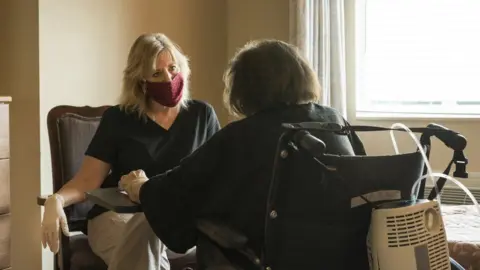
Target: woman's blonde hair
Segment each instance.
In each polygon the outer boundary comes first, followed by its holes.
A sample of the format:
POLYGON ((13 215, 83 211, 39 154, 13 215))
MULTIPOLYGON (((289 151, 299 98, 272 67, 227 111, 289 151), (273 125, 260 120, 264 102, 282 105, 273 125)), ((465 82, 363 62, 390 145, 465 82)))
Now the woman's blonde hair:
POLYGON ((180 102, 182 107, 186 107, 190 97, 189 88, 189 80, 191 71, 189 65, 189 60, 181 51, 180 47, 171 40, 166 35, 159 33, 153 33, 149 34, 143 34, 137 38, 131 47, 128 57, 126 66, 123 75, 123 83, 122 92, 120 98, 120 107, 128 112, 137 112, 140 117, 145 117, 149 102, 149 98, 145 95, 144 86, 145 77, 153 70, 155 70, 157 56, 160 52, 167 51, 171 54, 173 61, 179 66, 179 71, 184 79, 184 86, 182 98, 180 102))
POLYGON ((232 115, 241 116, 250 116, 260 111, 274 107, 285 105, 293 105, 319 101, 321 97, 321 88, 317 77, 307 61, 302 56, 296 47, 283 41, 275 40, 256 40, 248 43, 236 53, 229 63, 224 75, 225 88, 224 93, 224 102, 226 107, 232 115))

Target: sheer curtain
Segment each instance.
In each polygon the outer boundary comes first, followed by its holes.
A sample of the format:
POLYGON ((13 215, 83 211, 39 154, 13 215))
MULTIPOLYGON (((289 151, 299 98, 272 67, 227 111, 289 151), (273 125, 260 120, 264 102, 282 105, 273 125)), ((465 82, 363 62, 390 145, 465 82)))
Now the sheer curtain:
POLYGON ((311 64, 318 75, 322 86, 322 104, 330 106, 338 110, 345 118, 347 117, 346 92, 346 72, 345 49, 345 35, 344 0, 290 0, 290 42, 298 47, 311 64))

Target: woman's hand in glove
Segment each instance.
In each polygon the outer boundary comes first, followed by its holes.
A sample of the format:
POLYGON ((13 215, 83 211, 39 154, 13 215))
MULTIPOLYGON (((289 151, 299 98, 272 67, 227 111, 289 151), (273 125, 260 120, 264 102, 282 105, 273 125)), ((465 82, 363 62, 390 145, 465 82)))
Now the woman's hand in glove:
POLYGON ((133 202, 140 203, 139 198, 139 194, 141 186, 147 181, 149 180, 144 171, 142 170, 135 170, 137 171, 133 171, 126 175, 122 176, 119 183, 119 187, 120 189, 125 191, 129 197, 133 202))
POLYGON ((69 234, 69 230, 67 221, 65 213, 63 208, 64 204, 64 200, 60 195, 54 194, 48 198, 45 202, 44 207, 45 208, 41 227, 42 231, 42 244, 45 249, 48 244, 51 251, 55 253, 59 252, 59 229, 61 228, 64 234, 67 235, 69 234))

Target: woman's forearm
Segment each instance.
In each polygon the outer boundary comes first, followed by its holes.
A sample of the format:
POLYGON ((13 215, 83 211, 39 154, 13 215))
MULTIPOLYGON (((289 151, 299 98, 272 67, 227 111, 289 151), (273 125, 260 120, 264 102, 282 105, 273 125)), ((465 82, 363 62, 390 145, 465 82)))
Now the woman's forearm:
POLYGON ((81 184, 77 183, 73 180, 68 182, 55 194, 62 196, 63 202, 63 207, 66 207, 70 205, 82 202, 85 200, 85 193, 84 189, 81 184))
POLYGON ((89 187, 89 185, 83 181, 79 179, 72 179, 72 180, 66 183, 56 194, 60 195, 63 198, 64 202, 64 207, 66 207, 70 205, 82 202, 85 200, 85 192, 91 191, 92 190, 96 188, 97 187, 89 187))
POLYGON ((61 196, 64 202, 64 207, 74 204, 79 203, 85 200, 85 193, 91 191, 100 187, 111 168, 110 165, 95 158, 90 157, 86 156, 83 163, 81 167, 75 176, 62 187, 56 194, 61 196))

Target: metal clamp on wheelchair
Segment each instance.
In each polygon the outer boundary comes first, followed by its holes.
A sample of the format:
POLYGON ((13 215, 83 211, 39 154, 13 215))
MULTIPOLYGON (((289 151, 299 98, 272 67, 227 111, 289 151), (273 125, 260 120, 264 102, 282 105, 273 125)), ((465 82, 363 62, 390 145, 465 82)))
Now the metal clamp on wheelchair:
POLYGON ((431 147, 430 137, 435 136, 453 150, 455 154, 444 173, 449 174, 452 164, 456 166, 455 177, 468 177, 466 170, 467 160, 463 152, 467 140, 458 133, 432 123, 425 128, 410 128, 411 132, 421 133, 420 146, 416 152, 386 156, 369 156, 365 154, 331 154, 331 145, 343 140, 350 141, 352 132, 406 130, 369 126, 343 126, 333 123, 306 123, 284 124, 285 131, 279 139, 276 152, 266 208, 264 245, 262 254, 255 255, 247 246, 248 239, 239 232, 232 232, 212 222, 200 223, 197 227, 212 240, 224 248, 237 250, 251 262, 251 267, 245 269, 380 269, 384 270, 411 269, 464 269, 449 257, 445 233, 438 204, 433 200, 444 186, 446 179, 440 178, 427 200, 421 200, 426 180, 421 180, 421 193, 412 201, 412 188, 426 173, 425 155, 428 163, 431 147))

